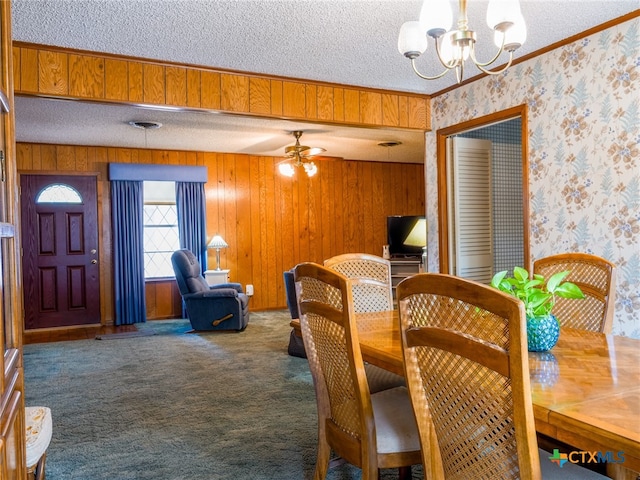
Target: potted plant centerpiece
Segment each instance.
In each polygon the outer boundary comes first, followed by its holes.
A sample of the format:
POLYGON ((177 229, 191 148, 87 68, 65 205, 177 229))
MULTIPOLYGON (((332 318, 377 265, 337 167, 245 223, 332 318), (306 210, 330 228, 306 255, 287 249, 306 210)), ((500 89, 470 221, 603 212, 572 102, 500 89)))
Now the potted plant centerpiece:
POLYGON ((547 280, 541 275, 535 273, 531 279, 528 271, 521 267, 515 267, 513 271, 513 277, 507 277, 507 271, 502 271, 495 274, 491 282, 491 286, 518 298, 524 302, 527 320, 527 342, 529 351, 549 351, 556 343, 559 336, 559 323, 555 316, 551 313, 557 297, 576 299, 584 298, 584 294, 578 286, 570 282, 562 282, 570 271, 565 271, 554 274, 547 280))

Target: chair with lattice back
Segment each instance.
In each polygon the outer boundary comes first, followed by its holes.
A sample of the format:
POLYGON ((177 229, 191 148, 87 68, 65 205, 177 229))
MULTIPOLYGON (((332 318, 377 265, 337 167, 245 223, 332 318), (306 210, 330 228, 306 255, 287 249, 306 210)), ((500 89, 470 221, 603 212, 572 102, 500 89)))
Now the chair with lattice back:
POLYGON ((393 304, 391 274, 390 262, 384 258, 369 254, 359 253, 352 253, 334 256, 324 261, 324 266, 340 273, 353 280, 352 285, 355 310, 360 313, 389 310, 393 310, 393 304))
MULTIPOLYGON (((390 261, 371 254, 360 253, 351 253, 334 256, 324 261, 324 266, 342 274, 351 280, 351 284, 355 311, 359 313, 394 310, 393 300, 390 261)), ((369 388, 372 393, 387 389, 405 385, 404 378, 391 372, 370 364, 365 364, 369 388)))
POLYGON ((318 415, 318 446, 315 479, 320 480, 326 477, 332 451, 341 459, 362 469, 362 479, 377 480, 380 468, 401 468, 401 474, 411 475, 411 465, 422 463, 417 430, 406 387, 399 387, 372 394, 369 390, 358 339, 350 280, 341 274, 317 264, 305 263, 296 266, 294 273, 302 333, 315 389, 318 415))
POLYGON ((573 299, 557 298, 553 310, 554 314, 562 326, 572 328, 607 333, 611 333, 614 312, 615 296, 615 265, 607 260, 596 255, 581 253, 564 253, 550 256, 536 260, 533 265, 533 274, 541 274, 547 278, 556 273, 564 271, 570 271, 565 280, 572 282, 579 286, 585 295, 584 299, 573 299))
POLYGON ((450 479, 483 479, 510 478, 531 479, 550 478, 606 478, 598 474, 573 464, 560 467, 551 463, 549 453, 538 449, 530 387, 524 305, 520 300, 483 284, 453 276, 440 274, 419 274, 401 282, 397 288, 400 322, 400 332, 407 383, 418 424, 423 451, 425 478, 450 479))

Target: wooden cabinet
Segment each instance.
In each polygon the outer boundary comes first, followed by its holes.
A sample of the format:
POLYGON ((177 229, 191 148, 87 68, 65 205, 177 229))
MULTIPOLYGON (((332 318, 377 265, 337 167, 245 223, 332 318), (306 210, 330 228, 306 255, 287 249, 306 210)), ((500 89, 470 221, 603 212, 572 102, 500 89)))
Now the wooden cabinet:
POLYGON ((422 262, 420 258, 400 258, 396 259, 392 258, 390 261, 392 286, 394 305, 396 301, 396 285, 405 278, 418 273, 422 272, 422 262))
POLYGON ((26 478, 24 384, 22 350, 22 278, 20 266, 19 232, 16 227, 18 216, 18 189, 15 153, 14 117, 13 108, 13 83, 11 45, 11 6, 9 0, 0 0, 0 337, 4 351, 0 358, 0 438, 0 480, 21 480, 26 478))
POLYGON ((4 480, 20 480, 25 478, 24 462, 26 457, 25 446, 24 402, 21 390, 22 378, 22 372, 16 363, 21 359, 15 349, 10 355, 5 355, 5 366, 11 374, 4 377, 4 392, 2 396, 0 423, 0 434, 2 441, 0 449, 0 478, 4 480))

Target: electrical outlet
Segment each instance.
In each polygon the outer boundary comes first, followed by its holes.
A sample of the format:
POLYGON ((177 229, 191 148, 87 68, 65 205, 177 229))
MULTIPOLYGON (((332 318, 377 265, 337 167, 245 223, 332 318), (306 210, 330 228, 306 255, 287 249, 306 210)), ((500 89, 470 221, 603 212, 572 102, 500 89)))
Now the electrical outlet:
POLYGON ((246 295, 248 296, 252 296, 254 293, 254 288, 252 284, 247 284, 246 287, 246 295))

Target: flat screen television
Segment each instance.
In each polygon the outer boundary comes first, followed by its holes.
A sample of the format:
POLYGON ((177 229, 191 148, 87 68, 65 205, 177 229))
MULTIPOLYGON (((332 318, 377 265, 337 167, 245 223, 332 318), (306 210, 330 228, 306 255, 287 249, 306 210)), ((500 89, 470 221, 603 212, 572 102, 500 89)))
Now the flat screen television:
POLYGON ((423 248, 426 244, 426 221, 424 216, 406 215, 401 216, 387 216, 387 240, 389 247, 389 252, 391 256, 401 257, 402 256, 413 257, 422 255, 423 248))

